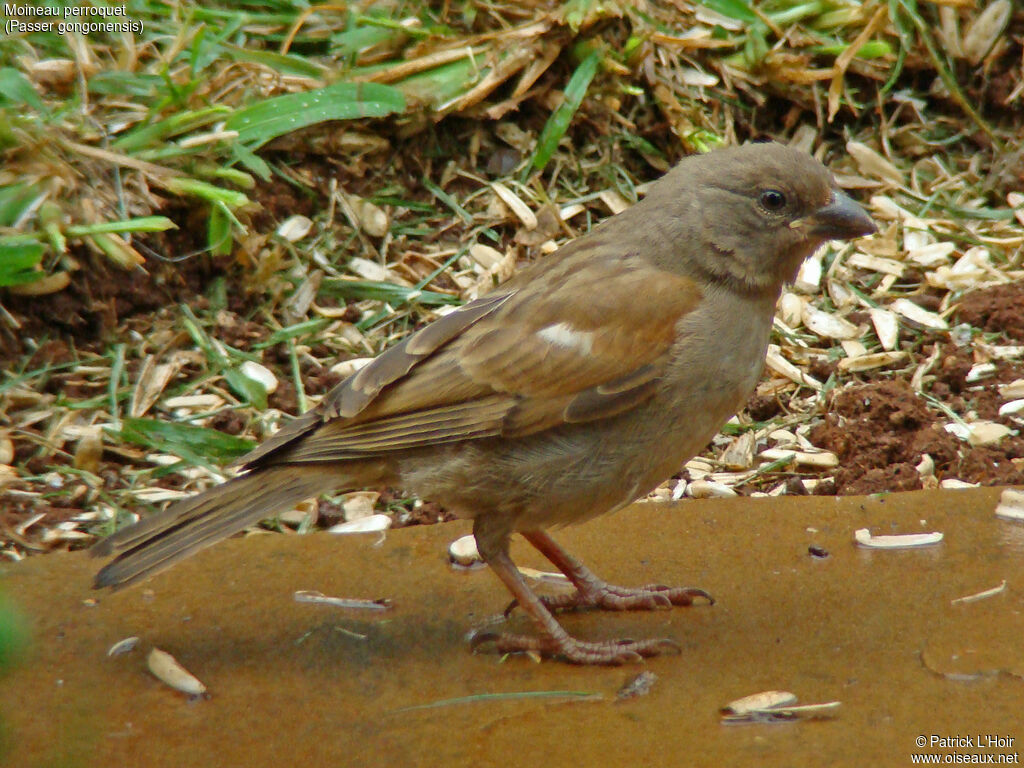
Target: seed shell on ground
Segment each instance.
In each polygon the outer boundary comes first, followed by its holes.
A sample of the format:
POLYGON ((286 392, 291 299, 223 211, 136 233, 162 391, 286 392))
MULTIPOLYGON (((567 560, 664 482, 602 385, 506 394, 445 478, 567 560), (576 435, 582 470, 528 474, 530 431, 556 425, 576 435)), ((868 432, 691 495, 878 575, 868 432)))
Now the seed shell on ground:
POLYGON ((169 653, 157 648, 153 648, 147 658, 147 665, 151 673, 158 679, 170 687, 194 697, 204 696, 208 689, 202 682, 186 669, 169 653))
POLYGON ((940 543, 944 537, 941 532, 920 533, 916 534, 885 535, 873 536, 867 528, 856 529, 854 535, 856 543, 864 548, 885 549, 895 549, 920 547, 934 545, 940 543))

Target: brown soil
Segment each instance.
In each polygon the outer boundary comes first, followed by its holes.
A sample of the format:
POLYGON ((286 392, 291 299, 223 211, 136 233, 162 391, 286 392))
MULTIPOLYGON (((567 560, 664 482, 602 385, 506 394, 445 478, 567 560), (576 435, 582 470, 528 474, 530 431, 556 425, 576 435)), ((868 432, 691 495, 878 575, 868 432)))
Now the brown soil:
MULTIPOLYGON (((947 432, 937 422, 947 420, 933 409, 903 381, 883 381, 843 390, 831 399, 829 412, 822 423, 811 430, 810 439, 817 446, 834 451, 840 458, 841 465, 834 475, 836 494, 858 494, 919 489, 924 487, 921 475, 916 468, 926 454, 934 460, 936 480, 955 479, 986 485, 1021 484, 1024 480, 1024 438, 1017 436, 1006 437, 995 447, 971 446, 947 432)), ((977 401, 989 403, 979 414, 998 408, 998 399, 990 394, 995 387, 986 386, 977 401)))
MULTIPOLYGON (((917 489, 923 487, 922 477, 916 468, 926 453, 934 460, 936 480, 955 479, 985 485, 1024 484, 1024 437, 1018 434, 1006 437, 993 446, 971 446, 942 428, 951 418, 912 390, 908 377, 840 389, 831 397, 824 420, 811 431, 809 438, 816 446, 837 452, 841 464, 834 474, 836 494, 854 494, 917 489)), ((998 410, 1005 399, 999 395, 999 386, 1024 377, 1024 364, 997 360, 995 374, 974 383, 965 380, 972 366, 985 361, 969 350, 947 343, 940 345, 940 357, 931 377, 925 377, 925 392, 946 405, 967 422, 978 419, 1000 422, 1014 429, 1017 425, 1007 416, 1000 417, 998 410)), ((955 320, 995 336, 994 344, 1024 344, 1024 285, 1008 284, 971 292, 962 297, 955 320)), ((935 348, 924 348, 920 359, 926 359, 935 348)))
POLYGON ((1010 283, 986 289, 970 292, 960 301, 956 318, 961 322, 982 330, 1003 335, 1014 343, 1024 343, 1024 283, 1010 283))

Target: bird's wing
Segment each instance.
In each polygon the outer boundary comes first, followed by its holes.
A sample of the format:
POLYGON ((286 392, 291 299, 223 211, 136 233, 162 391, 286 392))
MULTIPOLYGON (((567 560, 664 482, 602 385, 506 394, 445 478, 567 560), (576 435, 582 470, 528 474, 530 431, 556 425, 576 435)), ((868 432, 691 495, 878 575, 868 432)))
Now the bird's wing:
POLYGON ((674 341, 678 320, 697 306, 702 296, 694 281, 658 269, 638 259, 596 255, 580 264, 564 259, 518 288, 504 289, 465 305, 405 339, 331 391, 317 408, 301 416, 243 460, 250 469, 268 463, 336 460, 363 457, 407 448, 488 436, 524 436, 562 424, 583 422, 609 417, 633 408, 654 393, 674 341))

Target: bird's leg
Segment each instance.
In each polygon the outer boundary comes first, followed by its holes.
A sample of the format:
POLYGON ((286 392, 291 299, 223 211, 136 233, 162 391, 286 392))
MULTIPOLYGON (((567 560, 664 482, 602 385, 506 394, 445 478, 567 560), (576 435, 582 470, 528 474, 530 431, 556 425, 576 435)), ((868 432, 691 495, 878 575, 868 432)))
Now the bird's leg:
MULTIPOLYGON (((593 608, 615 611, 665 609, 676 606, 687 606, 692 604, 695 598, 702 598, 712 605, 715 601, 705 590, 693 587, 673 587, 657 584, 651 584, 635 588, 620 587, 603 581, 567 552, 543 530, 523 531, 523 536, 565 575, 577 589, 576 593, 542 597, 538 598, 550 611, 560 611, 593 608)), ((509 607, 509 611, 516 607, 514 602, 509 607)))
POLYGON ((510 532, 506 521, 499 517, 481 516, 474 520, 474 533, 481 556, 512 594, 515 600, 536 623, 541 633, 538 637, 505 633, 479 632, 471 639, 471 646, 474 650, 483 645, 492 645, 498 653, 533 652, 546 657, 558 657, 573 663, 587 665, 595 664, 614 665, 637 661, 669 651, 679 652, 678 645, 667 639, 636 641, 627 639, 599 642, 590 642, 578 640, 569 635, 539 598, 529 587, 509 556, 508 547, 510 532))

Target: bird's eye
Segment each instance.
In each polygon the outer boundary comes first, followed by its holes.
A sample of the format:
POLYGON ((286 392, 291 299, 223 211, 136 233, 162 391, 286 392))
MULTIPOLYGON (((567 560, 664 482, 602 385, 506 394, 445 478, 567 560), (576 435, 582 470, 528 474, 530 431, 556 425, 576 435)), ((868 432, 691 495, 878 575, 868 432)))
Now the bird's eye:
POLYGON ((759 196, 759 202, 767 211, 776 212, 781 210, 786 206, 787 202, 786 196, 780 191, 773 189, 768 189, 761 192, 759 196))

